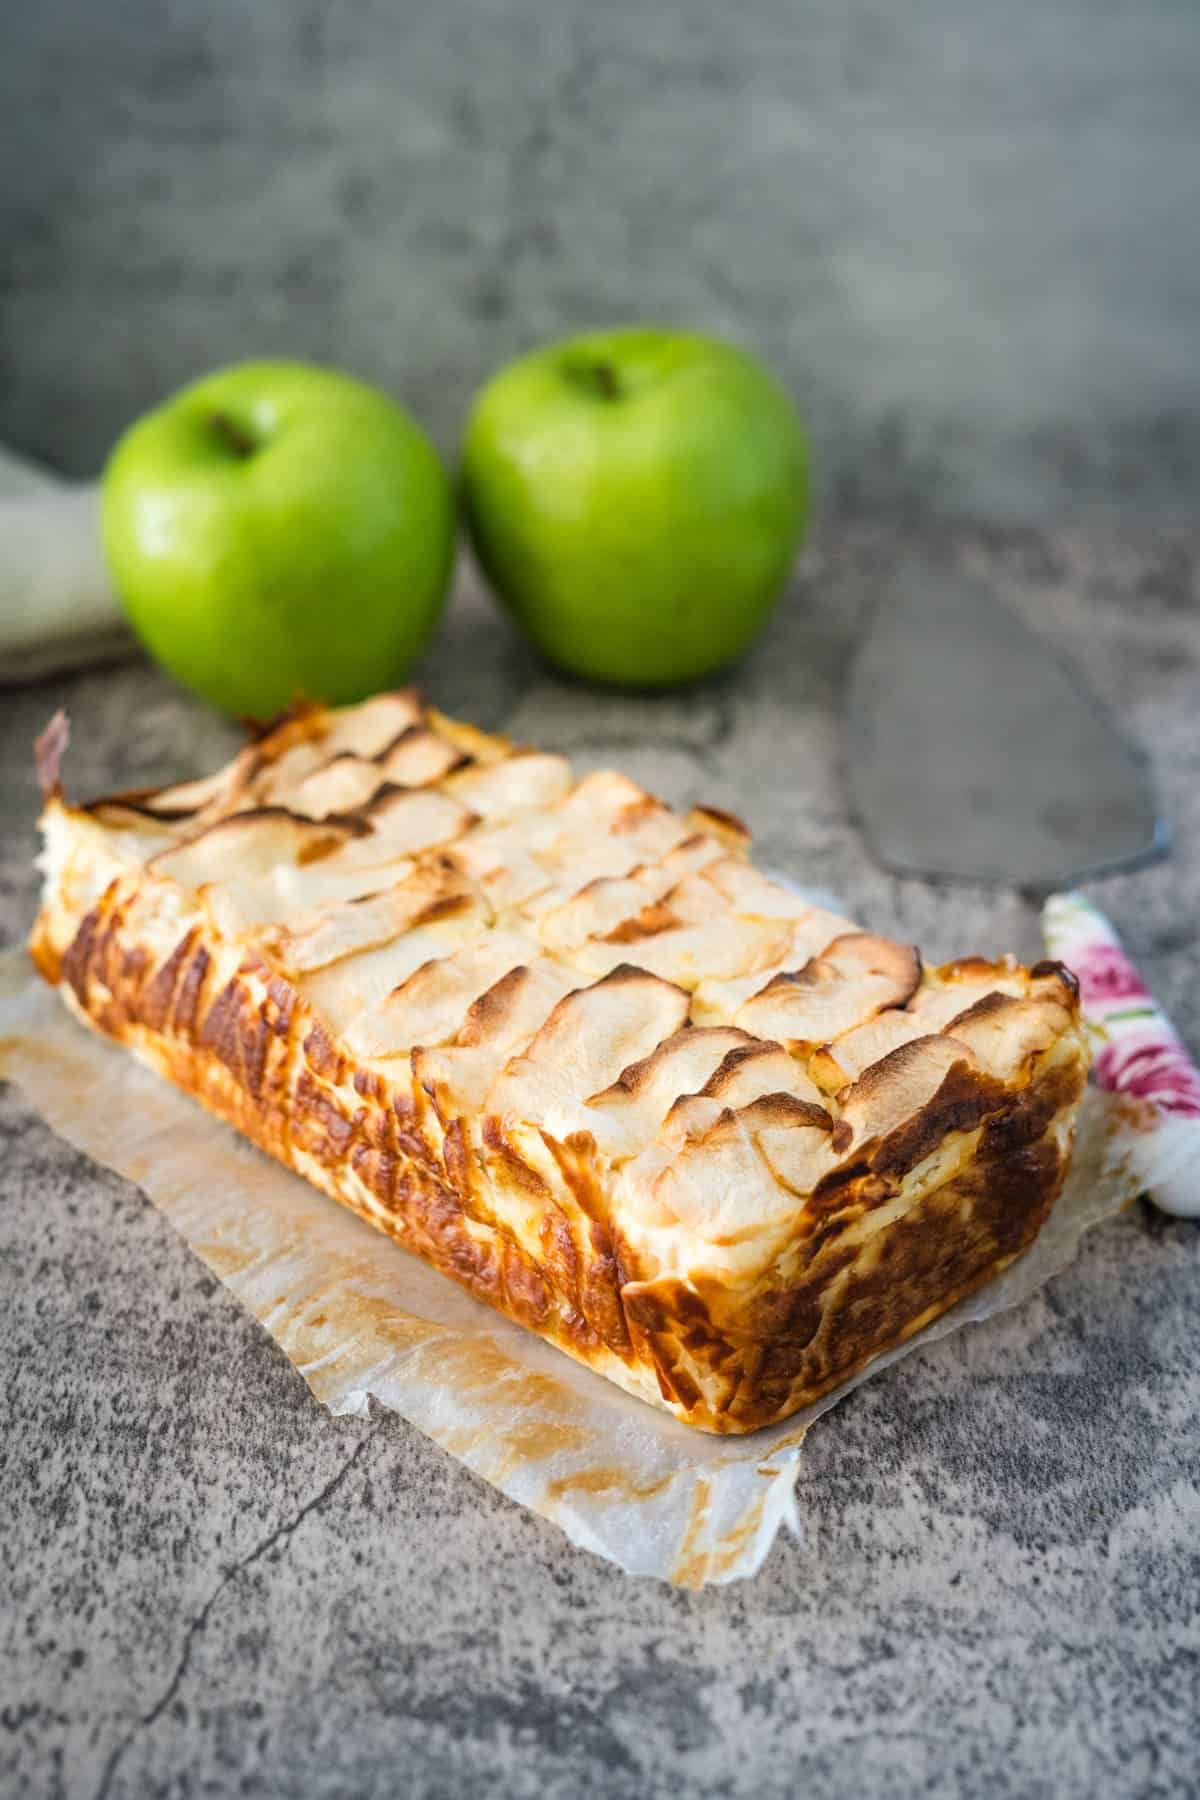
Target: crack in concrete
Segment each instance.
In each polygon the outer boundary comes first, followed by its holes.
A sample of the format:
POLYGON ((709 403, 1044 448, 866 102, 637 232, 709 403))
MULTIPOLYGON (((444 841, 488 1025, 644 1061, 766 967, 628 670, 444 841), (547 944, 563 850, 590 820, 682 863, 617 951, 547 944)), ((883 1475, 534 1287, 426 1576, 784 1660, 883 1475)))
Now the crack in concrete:
POLYGON ((161 1695, 147 1711, 140 1715, 110 1753, 96 1791, 95 1800, 106 1800, 121 1762, 137 1737, 153 1726, 174 1700, 186 1675, 196 1637, 205 1629, 216 1602, 234 1580, 283 1540, 289 1541, 304 1520, 321 1507, 339 1488, 359 1461, 376 1434, 377 1427, 367 1433, 327 1484, 289 1520, 276 1528, 242 1559, 226 1568, 199 1611, 188 1621, 181 1650, 170 1678, 161 1695))

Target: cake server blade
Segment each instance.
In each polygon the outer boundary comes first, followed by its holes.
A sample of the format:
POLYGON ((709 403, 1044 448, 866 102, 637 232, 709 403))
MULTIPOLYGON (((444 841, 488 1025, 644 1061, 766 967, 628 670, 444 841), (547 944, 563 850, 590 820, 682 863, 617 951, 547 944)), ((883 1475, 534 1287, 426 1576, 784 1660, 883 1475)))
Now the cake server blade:
POLYGON ((988 587, 960 571, 924 558, 901 564, 887 585, 852 667, 845 715, 851 803, 878 859, 896 872, 1006 885, 1043 893, 1103 872, 1131 866, 1165 851, 1168 833, 1158 813, 1148 766, 1093 695, 988 587))

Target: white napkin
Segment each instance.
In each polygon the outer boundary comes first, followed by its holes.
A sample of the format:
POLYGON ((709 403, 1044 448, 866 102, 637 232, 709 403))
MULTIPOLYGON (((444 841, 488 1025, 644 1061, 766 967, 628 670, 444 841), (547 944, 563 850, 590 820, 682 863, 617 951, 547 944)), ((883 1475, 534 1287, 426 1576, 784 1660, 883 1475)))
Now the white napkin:
POLYGON ((129 653, 134 642, 108 578, 101 549, 95 484, 72 484, 0 447, 0 686, 10 685, 129 653))

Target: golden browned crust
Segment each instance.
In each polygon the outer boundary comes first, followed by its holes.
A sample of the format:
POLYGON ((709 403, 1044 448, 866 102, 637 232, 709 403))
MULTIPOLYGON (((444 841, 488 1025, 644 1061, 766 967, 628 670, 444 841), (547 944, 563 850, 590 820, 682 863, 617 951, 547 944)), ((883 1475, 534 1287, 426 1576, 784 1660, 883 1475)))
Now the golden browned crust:
POLYGON ((46 899, 29 948, 38 967, 86 1022, 127 1047, 255 1142, 500 1310, 636 1393, 709 1431, 748 1432, 807 1405, 998 1272, 1033 1241, 1061 1186, 1087 1063, 1074 983, 1061 967, 968 959, 926 971, 913 951, 804 906, 741 862, 737 823, 711 811, 680 820, 618 776, 573 782, 562 763, 447 721, 400 694, 336 716, 311 710, 281 723, 215 777, 167 792, 117 797, 74 812, 53 792, 47 803, 46 899))

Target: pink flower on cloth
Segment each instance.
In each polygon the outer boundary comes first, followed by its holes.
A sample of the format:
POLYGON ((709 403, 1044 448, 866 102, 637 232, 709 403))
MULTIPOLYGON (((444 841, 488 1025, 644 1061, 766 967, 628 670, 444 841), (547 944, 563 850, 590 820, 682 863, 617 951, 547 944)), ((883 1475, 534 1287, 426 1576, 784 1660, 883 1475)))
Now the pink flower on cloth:
POLYGON ((1145 1169, 1147 1189, 1159 1209, 1179 1217, 1200 1220, 1200 1074, 1171 1022, 1144 987, 1106 916, 1080 892, 1049 895, 1042 913, 1047 952, 1071 968, 1079 978, 1085 1022, 1099 1042, 1092 1073, 1099 1087, 1149 1103, 1152 1125, 1124 1145, 1132 1167, 1145 1169))
POLYGON ((1105 1088, 1149 1099, 1168 1111, 1184 1116, 1200 1118, 1200 1076, 1190 1061, 1183 1045, 1177 1040, 1159 1037, 1131 1044, 1127 1039, 1107 1043, 1095 1058, 1094 1071, 1097 1082, 1105 1088))
POLYGON ((1081 996, 1085 1006, 1120 999, 1149 1001, 1149 996, 1136 970, 1118 946, 1101 942, 1082 947, 1074 952, 1071 966, 1080 983, 1081 996))

